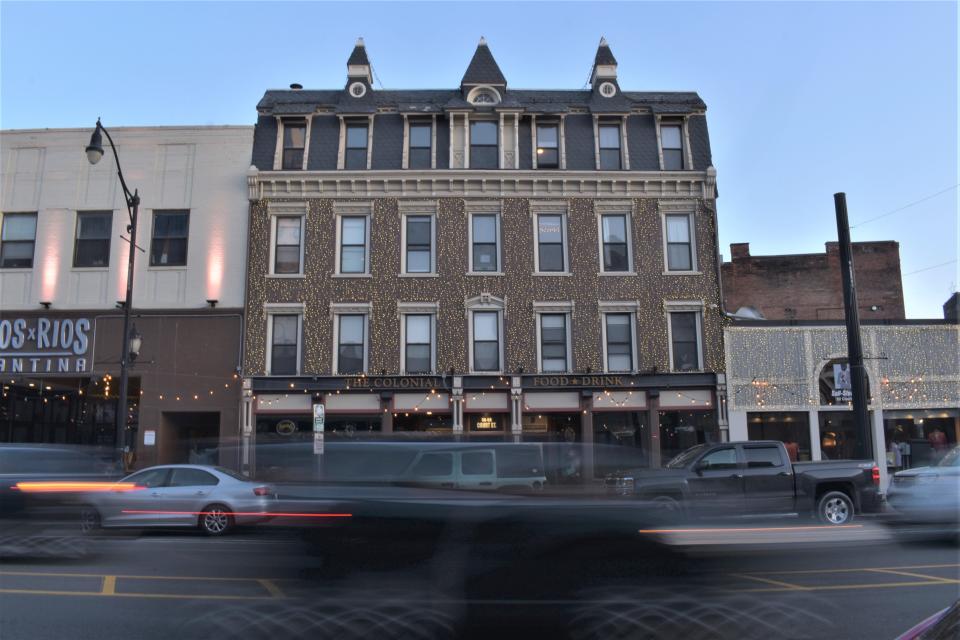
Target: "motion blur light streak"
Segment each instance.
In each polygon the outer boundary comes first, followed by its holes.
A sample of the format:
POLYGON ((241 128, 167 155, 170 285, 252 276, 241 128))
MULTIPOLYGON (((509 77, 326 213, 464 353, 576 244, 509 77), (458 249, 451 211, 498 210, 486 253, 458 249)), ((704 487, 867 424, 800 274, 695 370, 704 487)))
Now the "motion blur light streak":
MULTIPOLYGON (((351 513, 299 513, 277 512, 225 512, 230 515, 241 516, 262 516, 285 517, 322 518, 343 518, 352 517, 351 513)), ((207 515, 213 512, 193 511, 153 510, 121 510, 125 514, 175 515, 207 515)), ((222 512, 214 512, 218 514, 222 512)))
POLYGON ((34 482, 19 482, 11 488, 29 493, 62 492, 122 492, 146 489, 146 487, 132 483, 98 482, 68 482, 46 481, 38 481, 34 482))
POLYGON ((864 525, 812 525, 811 526, 785 527, 734 528, 717 527, 719 528, 685 529, 642 529, 637 532, 647 534, 670 533, 709 533, 732 532, 765 532, 788 531, 801 531, 823 529, 836 530, 841 529, 860 528, 864 525))

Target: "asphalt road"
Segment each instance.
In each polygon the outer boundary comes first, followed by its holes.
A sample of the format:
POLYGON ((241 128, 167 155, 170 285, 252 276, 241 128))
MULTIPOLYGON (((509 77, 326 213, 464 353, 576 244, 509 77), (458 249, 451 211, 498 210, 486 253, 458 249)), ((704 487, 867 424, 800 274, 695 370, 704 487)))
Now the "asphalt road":
POLYGON ((960 553, 956 544, 898 544, 880 528, 868 522, 848 529, 826 529, 782 524, 644 532, 635 540, 584 540, 558 549, 508 545, 467 545, 453 534, 437 550, 410 536, 343 542, 320 550, 283 530, 240 532, 223 540, 183 534, 109 535, 95 540, 89 556, 75 560, 5 560, 0 567, 0 636, 3 640, 92 638, 97 639, 334 638, 338 640, 357 638, 646 638, 721 639, 816 638, 891 638, 960 597, 960 553), (646 545, 651 536, 679 545, 668 549, 646 545))

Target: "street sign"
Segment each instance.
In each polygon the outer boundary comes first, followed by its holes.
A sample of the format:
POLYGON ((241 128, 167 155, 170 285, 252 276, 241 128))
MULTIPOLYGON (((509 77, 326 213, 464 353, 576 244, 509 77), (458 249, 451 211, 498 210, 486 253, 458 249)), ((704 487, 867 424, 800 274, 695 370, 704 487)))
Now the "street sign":
POLYGON ((323 404, 313 404, 313 432, 324 432, 325 420, 325 408, 323 404))
POLYGON ((313 451, 315 455, 324 455, 324 440, 325 434, 321 431, 317 432, 314 432, 314 442, 313 451))

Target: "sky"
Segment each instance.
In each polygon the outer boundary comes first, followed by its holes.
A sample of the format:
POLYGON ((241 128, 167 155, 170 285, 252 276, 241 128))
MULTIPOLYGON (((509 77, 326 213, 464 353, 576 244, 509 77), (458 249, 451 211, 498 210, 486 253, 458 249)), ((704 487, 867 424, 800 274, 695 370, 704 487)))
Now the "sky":
POLYGON ((724 2, 516 3, 122 2, 88 3, 0 2, 0 129, 92 127, 99 115, 106 126, 254 124, 256 104, 266 90, 298 82, 308 89, 343 87, 346 61, 358 36, 364 37, 379 88, 456 88, 481 36, 485 37, 511 88, 584 89, 600 37, 605 35, 618 61, 618 81, 625 90, 695 90, 706 101, 713 159, 718 175, 721 252, 729 257, 729 243, 749 242, 752 255, 824 252, 824 242, 837 240, 833 193, 846 192, 853 241, 898 240, 908 318, 941 318, 943 304, 960 283, 958 209, 958 15, 957 2, 724 2))

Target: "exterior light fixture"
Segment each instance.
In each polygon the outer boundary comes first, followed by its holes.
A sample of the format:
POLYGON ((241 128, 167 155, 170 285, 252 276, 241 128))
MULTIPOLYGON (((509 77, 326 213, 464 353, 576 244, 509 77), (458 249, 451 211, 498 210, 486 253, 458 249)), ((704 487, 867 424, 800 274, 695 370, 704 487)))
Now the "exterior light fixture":
POLYGON ((135 324, 134 324, 130 332, 128 346, 130 360, 136 360, 139 355, 142 345, 143 337, 138 331, 135 324))
POLYGON ((218 299, 207 299, 206 301, 209 307, 211 308, 215 308, 218 302, 218 299))
POLYGON ((39 304, 46 310, 50 309, 52 303, 49 301, 41 301, 39 304))

